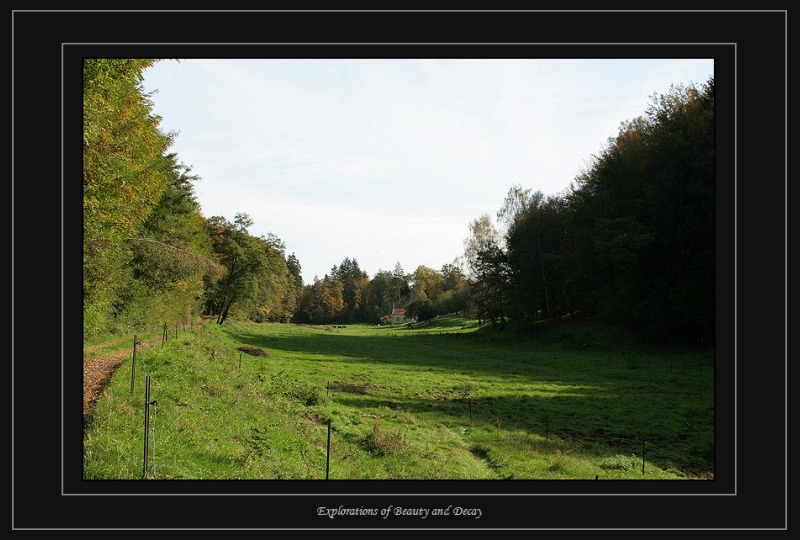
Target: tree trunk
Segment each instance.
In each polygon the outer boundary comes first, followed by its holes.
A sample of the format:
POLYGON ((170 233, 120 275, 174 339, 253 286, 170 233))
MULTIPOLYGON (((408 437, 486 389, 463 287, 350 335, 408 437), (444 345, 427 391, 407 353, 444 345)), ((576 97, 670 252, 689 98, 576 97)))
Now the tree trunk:
POLYGON ((225 305, 218 316, 217 321, 217 325, 222 325, 226 319, 228 315, 232 302, 228 301, 225 305))

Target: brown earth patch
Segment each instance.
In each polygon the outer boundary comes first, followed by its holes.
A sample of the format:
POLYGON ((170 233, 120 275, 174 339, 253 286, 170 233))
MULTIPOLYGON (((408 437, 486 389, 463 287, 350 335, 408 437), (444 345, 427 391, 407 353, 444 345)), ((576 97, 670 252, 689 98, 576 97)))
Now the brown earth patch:
MULTIPOLYGON (((98 358, 94 358, 85 362, 83 366, 83 415, 85 419, 99 398, 116 368, 132 355, 131 351, 126 350, 98 358)), ((148 342, 140 344, 137 350, 143 349, 153 345, 159 342, 161 338, 157 338, 148 342)), ((97 349, 94 346, 90 350, 97 349)))
POLYGON ((241 351, 247 354, 252 356, 265 357, 269 356, 267 352, 263 350, 258 348, 250 347, 243 346, 238 348, 237 350, 241 351))
POLYGON ((305 413, 304 416, 306 419, 315 424, 319 424, 321 420, 320 415, 315 413, 305 413))

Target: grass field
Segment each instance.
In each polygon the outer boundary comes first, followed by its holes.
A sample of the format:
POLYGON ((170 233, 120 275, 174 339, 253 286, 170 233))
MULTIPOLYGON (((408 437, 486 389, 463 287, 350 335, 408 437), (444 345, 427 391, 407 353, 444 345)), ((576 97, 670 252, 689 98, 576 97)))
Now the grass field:
POLYGON ((581 319, 544 326, 529 337, 478 326, 474 320, 447 315, 416 327, 349 325, 345 327, 228 322, 180 333, 165 343, 137 353, 135 389, 131 394, 131 359, 120 366, 96 406, 84 433, 84 479, 135 479, 143 477, 145 377, 150 376, 150 409, 147 477, 159 479, 326 479, 480 479, 706 479, 714 477, 713 350, 651 349, 637 345, 605 327, 581 319), (328 422, 331 430, 328 462, 328 422))

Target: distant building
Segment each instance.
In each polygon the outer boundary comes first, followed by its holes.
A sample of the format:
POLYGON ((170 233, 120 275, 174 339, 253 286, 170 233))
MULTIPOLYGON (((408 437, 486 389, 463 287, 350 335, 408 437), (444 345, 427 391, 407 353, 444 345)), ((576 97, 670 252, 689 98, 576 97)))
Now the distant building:
POLYGON ((401 307, 396 307, 393 305, 391 316, 391 320, 393 324, 402 324, 407 322, 406 313, 406 309, 401 307))

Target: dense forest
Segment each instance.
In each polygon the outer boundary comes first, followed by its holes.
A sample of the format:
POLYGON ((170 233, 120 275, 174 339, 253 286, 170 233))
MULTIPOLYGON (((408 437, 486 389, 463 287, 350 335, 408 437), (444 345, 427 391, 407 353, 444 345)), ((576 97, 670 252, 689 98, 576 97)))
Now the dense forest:
POLYGON ((85 337, 211 314, 222 325, 228 318, 299 323, 385 323, 394 304, 405 307, 409 315, 421 321, 461 310, 488 324, 516 331, 531 331, 538 322, 590 315, 654 341, 712 341, 714 329, 714 81, 710 78, 701 88, 674 86, 667 95, 655 95, 642 117, 622 122, 619 131, 561 195, 550 195, 514 184, 494 218, 485 213, 470 223, 463 254, 439 269, 420 266, 407 273, 398 262, 392 270, 380 269, 371 277, 352 255, 333 265, 329 273, 304 286, 300 262, 277 235, 254 236, 248 232, 254 219, 242 212, 232 218, 204 216, 192 189, 198 178, 170 149, 175 135, 162 132, 150 96, 142 91, 143 71, 157 59, 85 59, 83 77, 83 158, 84 168, 83 313, 85 337))

